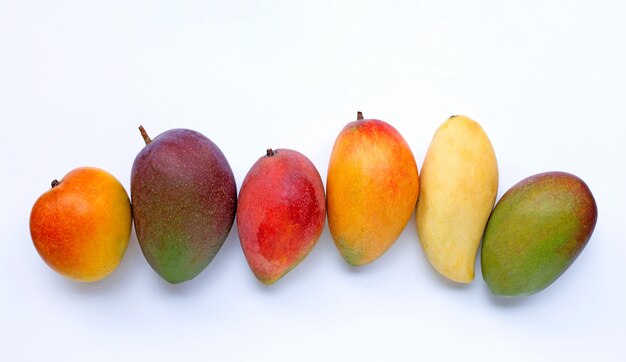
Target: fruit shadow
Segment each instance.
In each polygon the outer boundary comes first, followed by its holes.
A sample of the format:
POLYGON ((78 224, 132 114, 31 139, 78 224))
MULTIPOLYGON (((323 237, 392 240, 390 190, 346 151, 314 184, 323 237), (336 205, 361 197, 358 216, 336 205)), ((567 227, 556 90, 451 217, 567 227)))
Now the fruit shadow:
POLYGON ((211 292, 216 284, 230 278, 228 274, 232 272, 233 268, 230 264, 242 254, 238 237, 238 233, 236 223, 234 223, 228 236, 222 246, 208 266, 193 279, 181 283, 175 284, 169 283, 163 279, 145 262, 147 269, 148 267, 153 275, 154 282, 159 291, 169 296, 183 298, 192 295, 200 296, 211 292))
POLYGON ((508 309, 518 308, 529 304, 529 299, 533 298, 532 296, 516 297, 505 297, 497 296, 492 293, 491 292, 488 287, 484 287, 483 289, 488 296, 490 303, 497 308, 508 309))
MULTIPOLYGON (((467 291, 473 288, 475 281, 466 284, 453 281, 444 276, 436 270, 434 266, 429 262, 425 254, 415 226, 415 211, 412 215, 411 220, 413 224, 412 233, 411 237, 416 240, 416 242, 419 246, 419 251, 421 263, 420 264, 421 268, 428 270, 424 273, 430 274, 430 279, 439 285, 443 285, 447 289, 459 291, 467 291)), ((480 279, 477 274, 474 279, 480 279)))
POLYGON ((477 253, 474 280, 470 283, 466 284, 453 281, 440 274, 430 263, 427 259, 422 248, 422 256, 423 264, 433 280, 451 290, 468 290, 478 287, 484 292, 488 299, 489 303, 499 308, 516 308, 528 303, 529 297, 512 298, 510 297, 503 297, 495 295, 490 291, 483 279, 480 259, 482 243, 477 253))
POLYGON ((425 260, 426 269, 428 269, 432 280, 441 285, 444 285, 444 287, 452 290, 456 290, 463 291, 468 290, 472 288, 474 282, 465 284, 466 283, 461 283, 453 281, 440 274, 431 264, 427 261, 425 256, 423 256, 424 262, 425 260))
POLYGON ((559 288, 559 286, 554 284, 549 286, 545 289, 532 294, 515 297, 499 296, 492 293, 486 284, 484 284, 483 289, 491 305, 497 308, 505 309, 526 308, 534 307, 536 305, 545 305, 545 303, 550 303, 550 301, 554 301, 557 296, 562 292, 559 288))
POLYGON ((89 297, 89 296, 100 297, 122 292, 132 284, 132 275, 136 273, 138 267, 145 261, 138 244, 134 228, 131 231, 131 235, 127 249, 118 267, 108 276, 102 280, 95 282, 78 282, 65 278, 60 278, 59 283, 63 284, 62 287, 67 289, 74 293, 89 297))
POLYGON ((478 251, 477 256, 476 275, 475 279, 479 279, 482 283, 481 284, 481 288, 486 295, 488 300, 490 304, 497 308, 505 309, 509 309, 518 308, 529 304, 533 298, 533 296, 515 297, 508 297, 498 296, 492 293, 484 280, 482 276, 482 270, 480 262, 480 257, 482 249, 482 241, 481 245, 478 251))
MULTIPOLYGON (((368 264, 357 266, 351 265, 343 258, 335 245, 331 236, 328 237, 330 246, 333 250, 333 260, 340 264, 342 269, 351 274, 358 275, 364 275, 372 272, 372 270, 383 270, 393 268, 399 263, 403 263, 401 259, 405 258, 407 254, 416 256, 419 252, 419 243, 415 226, 415 212, 413 212, 406 226, 393 244, 389 248, 389 249, 378 258, 368 264)), ((414 258, 418 259, 419 257, 414 258)))
MULTIPOLYGON (((309 285, 314 282, 320 270, 323 266, 319 263, 327 262, 338 254, 332 241, 329 230, 327 220, 326 221, 322 233, 316 244, 310 252, 302 261, 281 278, 271 285, 267 285, 259 281, 249 269, 246 262, 250 284, 254 284, 254 288, 260 292, 269 295, 276 295, 295 288, 299 288, 305 285, 309 285)), ((242 257, 245 258, 242 252, 242 257)))

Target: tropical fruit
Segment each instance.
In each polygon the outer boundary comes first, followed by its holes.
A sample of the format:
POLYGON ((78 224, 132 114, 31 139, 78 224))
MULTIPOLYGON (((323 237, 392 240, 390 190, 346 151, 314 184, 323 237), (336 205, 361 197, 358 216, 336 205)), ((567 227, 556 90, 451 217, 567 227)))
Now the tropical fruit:
POLYGON ((126 191, 117 179, 109 173, 101 169, 90 167, 82 167, 73 170, 59 181, 53 180, 52 188, 39 197, 32 209, 30 217, 30 231, 33 242, 42 259, 55 271, 73 280, 91 282, 103 279, 116 269, 124 255, 129 241, 132 226, 130 202, 126 191))
POLYGON ((587 185, 579 178, 571 174, 560 172, 549 172, 532 176, 521 181, 505 193, 494 209, 487 226, 481 256, 482 274, 492 292, 497 295, 514 297, 532 294, 542 290, 555 281, 574 261, 583 249, 592 235, 597 219, 597 208, 595 200, 587 185))
POLYGON ((240 240, 246 258, 255 276, 266 285, 274 283, 301 262, 312 249, 322 233, 326 215, 325 197, 323 183, 317 170, 310 160, 299 152, 287 149, 268 149, 265 156, 261 157, 251 168, 243 181, 238 202, 237 223, 240 240))
POLYGON ((399 236, 408 222, 415 207, 419 190, 418 168, 409 146, 397 130, 387 123, 374 119, 364 119, 359 111, 356 121, 345 126, 335 141, 329 164, 327 183, 327 209, 330 232, 340 253, 349 264, 358 266, 370 263, 386 252, 399 236))
POLYGON ((171 283, 179 283, 192 279, 205 269, 220 249, 231 229, 235 216, 237 196, 234 175, 227 160, 219 148, 209 139, 196 131, 185 129, 175 129, 164 132, 152 141, 144 129, 139 127, 146 145, 135 158, 131 173, 131 195, 135 228, 141 249, 149 264, 162 278, 171 283))
POLYGON ((456 282, 469 283, 474 279, 476 254, 497 195, 498 185, 498 169, 496 157, 491 142, 479 124, 465 116, 452 116, 438 128, 434 136, 425 158, 420 177, 420 193, 416 211, 417 230, 423 249, 428 260, 439 273, 456 282))

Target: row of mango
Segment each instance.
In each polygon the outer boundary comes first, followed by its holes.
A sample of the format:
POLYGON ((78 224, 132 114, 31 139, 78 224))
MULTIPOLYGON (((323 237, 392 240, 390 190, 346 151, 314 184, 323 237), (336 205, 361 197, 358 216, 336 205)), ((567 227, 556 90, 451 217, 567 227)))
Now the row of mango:
POLYGON ((221 248, 236 219, 239 237, 245 257, 254 275, 264 284, 273 284, 301 262, 318 242, 327 217, 331 235, 339 252, 350 265, 359 266, 372 263, 389 249, 404 229, 415 211, 417 232, 426 257, 435 269, 449 280, 468 284, 474 279, 476 258, 482 240, 481 263, 483 277, 493 294, 512 297, 532 294, 549 286, 571 265, 590 239, 597 219, 597 205, 588 187, 579 177, 563 172, 547 172, 526 178, 509 189, 494 207, 498 190, 498 165, 492 144, 479 124, 466 116, 452 116, 436 130, 420 173, 411 149, 398 131, 383 120, 364 119, 360 111, 355 121, 346 125, 336 139, 329 162, 326 189, 314 164, 303 154, 291 149, 270 149, 249 169, 238 195, 233 172, 226 158, 217 145, 200 133, 186 129, 169 130, 152 139, 140 125, 140 131, 146 145, 137 155, 132 167, 130 200, 122 184, 105 170, 89 167, 77 168, 58 181, 34 203, 30 217, 30 232, 36 250, 51 268, 71 279, 90 282, 103 279, 117 268, 127 248, 133 223, 142 252, 151 267, 167 282, 180 283, 194 278, 205 269, 221 248))

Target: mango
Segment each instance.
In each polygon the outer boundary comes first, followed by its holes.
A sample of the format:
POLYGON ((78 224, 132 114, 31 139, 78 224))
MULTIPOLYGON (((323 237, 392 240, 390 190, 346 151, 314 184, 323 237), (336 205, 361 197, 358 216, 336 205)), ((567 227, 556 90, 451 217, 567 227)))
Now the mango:
POLYGON ((114 176, 101 169, 90 167, 81 167, 71 171, 60 180, 54 180, 51 184, 52 188, 40 196, 33 206, 30 217, 30 232, 35 247, 42 258, 51 268, 67 278, 84 282, 94 282, 103 279, 115 270, 124 256, 129 240, 132 226, 130 201, 124 188, 114 176))
POLYGON ((164 132, 152 141, 144 129, 139 127, 146 145, 136 157, 131 170, 131 195, 136 233, 142 251, 149 264, 162 278, 171 283, 179 283, 192 279, 205 269, 220 249, 231 229, 235 216, 237 200, 235 178, 226 158, 217 145, 200 133, 186 129, 175 129, 164 132))
POLYGON ((337 137, 332 150, 328 169, 327 184, 327 209, 330 232, 337 248, 348 263, 355 266, 371 263, 387 251, 399 236, 408 222, 415 207, 419 190, 419 178, 417 164, 409 146, 399 132, 386 122, 374 119, 364 119, 360 111, 356 121, 346 125, 337 137))
POLYGON ((594 230, 597 219, 597 205, 589 187, 579 178, 571 174, 562 172, 547 172, 528 177, 515 185, 505 193, 494 209, 487 225, 481 255, 483 277, 493 294, 501 296, 514 297, 534 294, 546 288, 568 269, 587 244, 594 230))
POLYGON ((296 266, 308 255, 319 239, 325 223, 326 211, 324 189, 320 175, 311 161, 305 156, 297 151, 286 149, 268 149, 263 157, 257 160, 247 174, 242 184, 238 201, 237 222, 239 236, 244 254, 250 267, 257 279, 266 284, 273 284, 296 266))
POLYGON ((437 129, 424 161, 420 178, 421 189, 416 209, 417 230, 422 247, 428 260, 437 271, 448 279, 461 283, 469 283, 474 279, 476 254, 488 219, 496 199, 498 187, 498 169, 496 157, 491 142, 479 124, 465 116, 452 116, 437 129))

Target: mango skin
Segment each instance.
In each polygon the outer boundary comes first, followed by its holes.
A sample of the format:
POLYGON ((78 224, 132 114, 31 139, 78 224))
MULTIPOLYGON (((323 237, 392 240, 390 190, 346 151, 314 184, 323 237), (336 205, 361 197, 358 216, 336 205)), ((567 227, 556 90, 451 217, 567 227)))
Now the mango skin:
POLYGON ((408 144, 396 129, 383 121, 372 119, 364 119, 347 124, 337 138, 332 151, 328 169, 327 186, 327 206, 329 229, 337 248, 348 263, 355 266, 361 266, 372 262, 386 252, 399 236, 408 222, 415 207, 419 190, 419 180, 417 164, 408 144))
POLYGON ((238 201, 237 222, 239 236, 244 253, 250 267, 257 279, 265 284, 273 284, 296 266, 308 255, 319 239, 323 230, 326 214, 324 187, 320 175, 311 161, 299 152, 287 149, 268 150, 267 155, 260 158, 249 171, 242 184, 238 201))
POLYGON ((482 249, 481 260, 483 277, 493 294, 501 296, 513 297, 529 295, 543 290, 555 281, 576 259, 588 242, 594 230, 597 219, 597 207, 594 197, 586 184, 579 178, 571 174, 560 172, 549 172, 532 176, 521 181, 505 193, 494 209, 487 226, 482 249))
POLYGON ((53 270, 70 279, 83 282, 94 282, 103 279, 116 269, 124 255, 129 241, 132 226, 130 201, 124 188, 116 178, 106 171, 91 167, 81 167, 71 171, 57 183, 53 181, 53 187, 40 196, 33 206, 30 217, 30 232, 35 247, 42 258, 53 270))
POLYGON ((476 255, 490 214, 496 199, 499 179, 497 161, 491 142, 479 124, 465 116, 452 116, 438 128, 434 136, 424 161, 420 178, 421 188, 416 210, 417 231, 426 257, 436 270, 448 279, 461 283, 469 283, 474 279, 476 255))
POLYGON ((179 283, 192 279, 205 269, 220 249, 231 229, 235 216, 237 196, 234 175, 227 160, 219 148, 205 136, 195 131, 184 129, 175 129, 164 132, 154 139, 141 150, 134 161, 131 173, 131 195, 136 233, 142 251, 148 262, 161 277, 170 283, 179 283))

